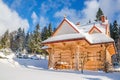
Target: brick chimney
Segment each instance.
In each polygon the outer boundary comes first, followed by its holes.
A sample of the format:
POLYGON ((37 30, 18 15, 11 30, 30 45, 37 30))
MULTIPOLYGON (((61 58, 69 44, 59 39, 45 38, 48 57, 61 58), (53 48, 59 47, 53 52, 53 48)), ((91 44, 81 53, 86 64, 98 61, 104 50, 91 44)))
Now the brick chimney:
POLYGON ((103 14, 101 17, 101 21, 104 22, 105 22, 106 18, 103 14))

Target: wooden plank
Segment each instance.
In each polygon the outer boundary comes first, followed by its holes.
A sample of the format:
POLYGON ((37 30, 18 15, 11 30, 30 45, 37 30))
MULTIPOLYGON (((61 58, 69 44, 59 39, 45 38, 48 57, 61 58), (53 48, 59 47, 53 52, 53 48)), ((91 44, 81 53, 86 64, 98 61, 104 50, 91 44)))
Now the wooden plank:
POLYGON ((61 56, 61 58, 67 58, 71 59, 71 56, 61 56))
POLYGON ((67 55, 71 55, 71 53, 61 53, 62 56, 67 55))

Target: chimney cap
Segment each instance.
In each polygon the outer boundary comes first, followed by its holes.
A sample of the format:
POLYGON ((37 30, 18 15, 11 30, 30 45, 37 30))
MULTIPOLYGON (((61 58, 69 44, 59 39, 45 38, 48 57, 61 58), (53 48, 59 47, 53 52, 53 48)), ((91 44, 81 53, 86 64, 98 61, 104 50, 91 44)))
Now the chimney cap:
POLYGON ((104 22, 105 22, 106 18, 104 15, 101 15, 101 21, 104 22))
POLYGON ((80 22, 77 22, 76 25, 79 26, 80 24, 80 22))

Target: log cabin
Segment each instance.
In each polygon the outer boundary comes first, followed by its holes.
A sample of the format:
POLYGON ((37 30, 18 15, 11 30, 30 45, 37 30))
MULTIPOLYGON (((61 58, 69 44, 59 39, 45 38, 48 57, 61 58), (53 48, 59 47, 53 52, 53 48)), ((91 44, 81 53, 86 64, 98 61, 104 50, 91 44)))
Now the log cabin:
POLYGON ((116 53, 115 44, 114 46, 114 41, 110 36, 109 25, 108 20, 104 17, 106 16, 101 16, 101 21, 90 23, 88 23, 84 25, 80 25, 80 23, 75 24, 70 21, 65 17, 64 18, 51 37, 47 39, 42 42, 46 48, 43 48, 49 53, 48 68, 51 69, 64 69, 75 70, 79 70, 83 68, 85 70, 103 70, 106 63, 110 65, 112 65, 112 60, 111 56, 116 53))

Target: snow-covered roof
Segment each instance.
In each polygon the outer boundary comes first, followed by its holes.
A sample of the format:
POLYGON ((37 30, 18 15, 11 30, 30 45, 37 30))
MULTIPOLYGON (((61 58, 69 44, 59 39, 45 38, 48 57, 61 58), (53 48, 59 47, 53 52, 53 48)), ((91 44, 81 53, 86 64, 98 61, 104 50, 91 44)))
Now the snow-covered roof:
POLYGON ((91 44, 102 43, 110 42, 114 42, 115 41, 111 38, 107 36, 102 33, 96 33, 94 34, 86 34, 86 38, 91 44))
POLYGON ((81 34, 77 33, 73 34, 67 34, 55 36, 51 37, 41 43, 55 42, 58 41, 62 41, 65 40, 63 41, 67 40, 78 39, 86 37, 85 36, 81 34))
POLYGON ((50 47, 46 46, 44 46, 40 49, 48 49, 50 47))
POLYGON ((106 31, 104 26, 100 24, 102 23, 98 22, 94 22, 92 23, 91 23, 79 26, 78 28, 80 32, 87 33, 91 30, 93 26, 97 27, 101 32, 105 34, 105 30, 106 31))
POLYGON ((68 34, 56 36, 51 37, 41 43, 48 43, 55 42, 66 41, 71 40, 75 39, 73 40, 78 39, 76 40, 81 39, 86 39, 90 44, 103 43, 109 42, 113 42, 115 41, 111 38, 101 33, 89 34, 85 34, 77 33, 79 34, 75 33, 77 34, 68 34))
MULTIPOLYGON (((60 35, 56 35, 51 37, 41 43, 45 43, 58 42, 63 41, 74 40, 72 39, 77 40, 75 39, 79 40, 77 39, 83 39, 83 38, 87 40, 90 44, 103 43, 110 42, 114 42, 114 40, 108 36, 106 34, 106 29, 105 25, 102 25, 102 22, 97 22, 89 23, 85 25, 77 26, 66 18, 63 19, 68 23, 66 24, 70 24, 73 28, 75 28, 70 30, 72 31, 71 32, 69 31, 70 29, 68 29, 69 32, 67 32, 66 26, 67 25, 64 25, 60 26, 64 28, 60 29, 60 31, 56 33, 60 33, 61 31, 61 34, 60 35), (89 32, 94 26, 99 29, 102 33, 95 33, 89 34, 89 32), (73 33, 74 29, 77 30, 78 32, 79 33, 74 33, 74 31, 73 33), (62 32, 63 30, 63 34, 62 32)), ((67 26, 67 27, 68 28, 70 27, 67 26)))

